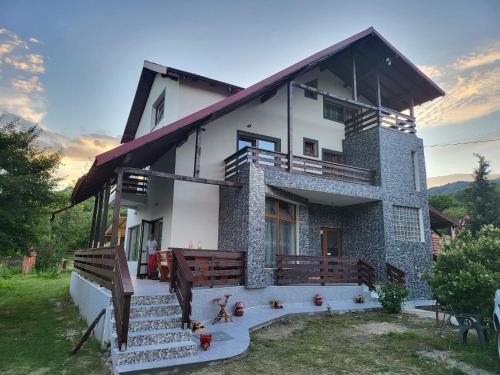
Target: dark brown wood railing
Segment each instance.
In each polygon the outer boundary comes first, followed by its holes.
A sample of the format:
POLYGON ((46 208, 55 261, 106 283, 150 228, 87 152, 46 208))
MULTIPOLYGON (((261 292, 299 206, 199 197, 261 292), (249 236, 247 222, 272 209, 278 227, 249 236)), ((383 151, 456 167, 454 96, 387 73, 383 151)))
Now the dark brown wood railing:
POLYGON ((367 262, 361 261, 357 258, 343 257, 319 256, 300 256, 276 255, 277 267, 277 285, 307 284, 319 284, 324 285, 328 283, 364 283, 371 288, 373 287, 375 275, 374 268, 367 262))
POLYGON ((405 284, 405 272, 399 269, 391 264, 387 262, 386 263, 386 273, 387 279, 388 281, 397 283, 401 284, 405 284))
POLYGON ((415 118, 390 109, 385 107, 370 107, 372 106, 361 109, 351 117, 345 120, 345 134, 346 138, 353 136, 376 126, 380 126, 412 134, 416 134, 416 125, 415 118))
POLYGON ((198 250, 179 248, 172 248, 172 270, 170 288, 171 292, 175 291, 183 312, 182 325, 190 325, 191 304, 193 287, 212 287, 217 286, 240 285, 244 285, 245 267, 245 253, 240 251, 198 250))
MULTIPOLYGON (((299 173, 352 182, 366 184, 374 184, 374 171, 343 164, 335 163, 309 158, 294 156, 292 164, 292 172, 299 173)), ((245 164, 249 162, 263 166, 270 166, 286 170, 289 162, 287 154, 259 149, 252 147, 246 147, 225 159, 225 178, 227 179, 239 173, 241 167, 245 164)))
POLYGON ((84 277, 108 289, 112 292, 112 297, 118 342, 119 349, 121 350, 123 344, 127 344, 129 321, 131 297, 134 293, 132 283, 129 272, 125 253, 122 244, 117 247, 108 247, 80 250, 75 251, 74 262, 74 269, 84 277))

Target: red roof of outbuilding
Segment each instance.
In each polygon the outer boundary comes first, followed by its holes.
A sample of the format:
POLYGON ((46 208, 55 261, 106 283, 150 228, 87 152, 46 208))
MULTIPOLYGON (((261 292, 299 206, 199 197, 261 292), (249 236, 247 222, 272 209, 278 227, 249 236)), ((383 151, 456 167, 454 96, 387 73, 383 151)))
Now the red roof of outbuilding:
POLYGON ((95 160, 89 172, 77 181, 71 199, 72 203, 76 204, 95 194, 106 180, 112 177, 115 168, 122 163, 126 155, 130 155, 126 165, 143 167, 166 151, 169 145, 174 144, 180 140, 180 132, 189 132, 199 124, 215 119, 258 97, 264 93, 274 89, 301 73, 312 68, 352 44, 370 35, 378 37, 383 44, 389 48, 425 81, 430 92, 428 95, 430 99, 444 95, 443 91, 391 45, 372 27, 365 30, 314 54, 271 76, 218 102, 145 135, 120 145, 113 149, 96 156, 95 160), (147 151, 143 148, 148 144, 147 151))

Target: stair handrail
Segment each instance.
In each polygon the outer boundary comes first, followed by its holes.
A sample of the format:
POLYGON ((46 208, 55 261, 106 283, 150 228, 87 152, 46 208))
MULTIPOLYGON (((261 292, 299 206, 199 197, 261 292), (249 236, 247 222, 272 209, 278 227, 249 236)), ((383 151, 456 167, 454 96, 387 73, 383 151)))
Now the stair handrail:
POLYGON ((375 290, 375 280, 376 282, 375 268, 369 263, 359 258, 358 263, 358 280, 359 284, 363 284, 367 285, 370 291, 375 290))
POLYGON ((405 272, 391 264, 387 262, 386 263, 386 276, 388 281, 404 285, 406 284, 405 278, 406 276, 405 272))
POLYGON ((123 245, 118 245, 116 249, 114 269, 113 269, 112 292, 112 298, 116 325, 117 339, 117 343, 119 350, 122 350, 122 345, 127 346, 130 312, 131 298, 134 293, 132 282, 130 275, 123 245))
POLYGON ((172 249, 172 266, 170 288, 170 292, 175 291, 177 297, 182 310, 182 329, 186 324, 188 328, 191 328, 191 321, 190 317, 191 313, 192 291, 193 287, 194 277, 188 264, 182 253, 182 249, 172 249))

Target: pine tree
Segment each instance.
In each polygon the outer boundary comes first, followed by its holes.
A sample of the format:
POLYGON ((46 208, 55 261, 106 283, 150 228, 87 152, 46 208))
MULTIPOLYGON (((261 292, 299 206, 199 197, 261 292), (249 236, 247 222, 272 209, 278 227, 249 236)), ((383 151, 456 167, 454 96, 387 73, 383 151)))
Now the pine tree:
POLYGON ((477 232, 481 227, 487 224, 492 224, 496 226, 500 226, 500 196, 496 190, 494 185, 488 179, 489 169, 490 165, 483 155, 474 154, 478 159, 478 166, 474 171, 474 179, 470 188, 466 189, 465 195, 467 208, 470 218, 468 225, 473 232, 477 232))

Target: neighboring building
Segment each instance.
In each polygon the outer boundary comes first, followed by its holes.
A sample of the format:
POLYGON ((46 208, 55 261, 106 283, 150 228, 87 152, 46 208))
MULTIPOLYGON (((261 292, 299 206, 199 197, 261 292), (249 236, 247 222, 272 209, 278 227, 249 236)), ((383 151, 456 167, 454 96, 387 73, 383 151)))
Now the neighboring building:
POLYGON ((430 214, 430 222, 432 233, 432 239, 433 259, 436 260, 440 253, 443 239, 449 240, 454 239, 456 230, 457 230, 463 227, 461 223, 448 216, 441 211, 435 208, 430 206, 429 208, 430 214))
MULTIPOLYGON (((370 28, 313 55, 245 89, 240 87, 145 61, 120 147, 97 156, 89 172, 77 181, 71 200, 75 204, 96 195, 96 212, 90 246, 100 246, 99 216, 109 196, 109 186, 117 184, 117 192, 109 199, 116 216, 120 206, 128 207, 125 251, 131 261, 138 261, 137 276, 145 276, 147 268, 145 246, 148 235, 152 232, 162 249, 191 247, 245 252, 245 285, 247 289, 263 288, 280 283, 276 268, 278 255, 353 257, 373 265, 378 280, 385 277, 387 261, 404 272, 412 297, 427 297, 430 291, 421 274, 431 270, 432 246, 423 143, 416 135, 414 107, 444 95, 443 91, 373 29, 370 28)), ((111 241, 116 245, 117 231, 111 241)), ((266 64, 264 56, 258 64, 266 64)))

